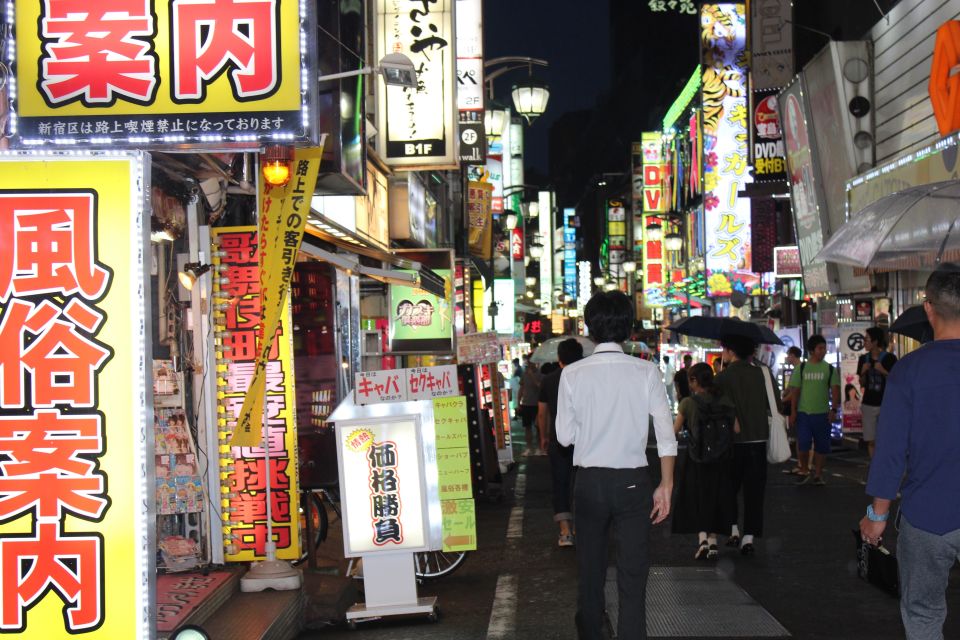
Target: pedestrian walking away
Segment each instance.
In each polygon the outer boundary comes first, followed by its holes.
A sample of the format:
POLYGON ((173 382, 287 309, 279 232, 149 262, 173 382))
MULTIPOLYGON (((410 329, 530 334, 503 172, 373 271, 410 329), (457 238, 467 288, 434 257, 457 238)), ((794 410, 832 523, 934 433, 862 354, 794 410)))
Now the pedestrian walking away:
POLYGON ((648 546, 651 523, 660 524, 670 515, 674 468, 677 446, 661 372, 653 363, 624 354, 620 344, 629 337, 634 318, 634 303, 620 290, 595 294, 583 310, 590 336, 598 343, 592 355, 565 368, 560 379, 556 428, 558 442, 565 446, 574 445, 574 463, 578 468, 575 487, 578 581, 576 625, 580 640, 603 639, 604 587, 606 579, 608 534, 612 526, 617 544, 617 580, 619 595, 618 639, 631 640, 646 638, 646 589, 649 567, 648 546), (654 491, 647 469, 646 446, 651 416, 654 423, 662 480, 654 491))
POLYGON ((528 356, 521 380, 519 393, 520 399, 520 414, 525 434, 525 442, 528 454, 543 454, 538 448, 534 430, 538 407, 540 391, 541 373, 536 363, 532 362, 528 356))
MULTIPOLYGON (((735 496, 743 491, 743 534, 742 539, 737 523, 732 526, 728 546, 739 546, 742 555, 751 555, 755 552, 754 539, 763 535, 763 521, 764 501, 767 477, 767 463, 766 452, 769 433, 770 405, 766 388, 766 381, 760 366, 752 361, 758 344, 742 336, 726 336, 721 338, 723 369, 714 381, 721 393, 731 399, 735 407, 740 431, 734 435, 734 448, 732 464, 732 489, 735 496)), ((776 380, 771 376, 775 399, 779 399, 779 390, 776 380)))
MULTIPOLYGON (((788 417, 789 436, 791 437, 791 448, 793 457, 797 458, 795 425, 796 421, 796 403, 791 401, 792 393, 788 384, 784 389, 781 396, 783 415, 788 417)), ((803 352, 798 346, 791 346, 787 351, 785 358, 785 364, 791 368, 791 372, 801 365, 803 352)), ((796 466, 783 470, 784 474, 801 475, 809 471, 809 468, 805 469, 800 469, 799 462, 796 466)))
POLYGON ((837 409, 840 405, 840 380, 839 371, 824 360, 827 348, 825 339, 822 335, 816 334, 807 339, 808 360, 794 370, 789 383, 791 402, 796 404, 796 416, 795 425, 797 436, 798 470, 798 484, 805 484, 812 481, 813 485, 824 485, 823 468, 831 447, 831 428, 836 419, 837 409), (807 470, 812 447, 813 453, 813 475, 807 470))
POLYGON ((960 557, 960 424, 960 264, 943 264, 928 278, 925 289, 924 309, 933 328, 934 341, 905 356, 888 375, 879 419, 875 455, 870 467, 866 491, 873 499, 860 523, 861 536, 866 543, 879 545, 891 512, 892 501, 901 494, 900 525, 897 546, 901 595, 900 608, 907 640, 942 640, 947 611, 945 592, 950 571, 960 557))
POLYGON ((879 326, 866 329, 865 342, 866 352, 858 360, 857 369, 863 394, 860 405, 862 419, 863 439, 867 444, 868 453, 871 459, 874 455, 877 425, 886 384, 887 377, 897 361, 897 357, 886 351, 887 343, 886 333, 879 326))
POLYGON ((671 525, 673 533, 698 534, 698 543, 694 556, 697 560, 712 560, 718 558, 717 534, 729 532, 735 520, 736 507, 732 484, 731 467, 734 435, 737 430, 735 407, 730 399, 722 396, 714 383, 713 369, 708 365, 702 362, 682 371, 688 372, 691 395, 681 400, 673 429, 679 434, 684 427, 689 435, 687 439, 687 455, 682 462, 671 525))
POLYGON ((540 447, 548 453, 551 468, 554 520, 559 526, 558 547, 574 547, 575 539, 572 524, 571 492, 574 475, 573 458, 573 447, 561 446, 557 440, 555 428, 560 380, 563 368, 583 358, 583 346, 575 339, 571 338, 561 342, 557 349, 559 367, 543 377, 541 382, 538 412, 538 426, 540 434, 540 447))
POLYGON ((676 372, 673 379, 674 385, 674 391, 676 395, 677 403, 682 402, 683 399, 690 396, 689 377, 689 373, 693 363, 693 358, 691 354, 685 354, 682 359, 683 363, 683 368, 676 372))

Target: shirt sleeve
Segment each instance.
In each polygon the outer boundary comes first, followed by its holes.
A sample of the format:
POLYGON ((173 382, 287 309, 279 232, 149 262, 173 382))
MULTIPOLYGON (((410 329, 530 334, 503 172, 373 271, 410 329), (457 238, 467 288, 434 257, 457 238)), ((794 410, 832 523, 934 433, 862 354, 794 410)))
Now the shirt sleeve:
POLYGON ((575 444, 578 425, 573 402, 573 391, 568 381, 568 376, 561 374, 559 384, 558 403, 555 430, 558 443, 564 446, 575 444))
POLYGON ((892 500, 896 498, 905 471, 912 416, 912 402, 907 376, 901 368, 889 376, 882 403, 878 422, 875 455, 870 464, 866 492, 870 496, 892 500))
MULTIPOLYGON (((650 408, 650 414, 653 418, 654 428, 656 436, 659 457, 676 456, 678 448, 671 412, 668 402, 665 387, 656 376, 650 375, 648 381, 648 393, 650 408)), ((648 428, 648 422, 644 420, 643 429, 648 428)))
POLYGON ((791 372, 791 376, 788 385, 789 388, 801 388, 801 382, 800 367, 799 365, 791 372))

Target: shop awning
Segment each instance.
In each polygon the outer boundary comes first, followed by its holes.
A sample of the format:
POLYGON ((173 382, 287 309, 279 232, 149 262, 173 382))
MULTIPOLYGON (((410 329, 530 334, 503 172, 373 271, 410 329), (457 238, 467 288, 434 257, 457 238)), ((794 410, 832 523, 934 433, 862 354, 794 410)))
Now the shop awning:
POLYGON ((312 258, 330 263, 343 270, 364 275, 387 284, 394 284, 412 287, 418 287, 429 293, 442 297, 446 295, 443 278, 419 263, 386 252, 378 251, 376 256, 366 252, 357 251, 353 245, 346 248, 355 254, 343 253, 333 253, 311 243, 307 237, 301 246, 301 251, 312 258), (358 253, 385 262, 389 262, 404 270, 372 267, 361 264, 358 253))
POLYGON ((826 261, 877 271, 933 269, 941 262, 960 260, 960 181, 946 181, 908 188, 880 199, 855 214, 837 230, 814 258, 813 262, 826 261))

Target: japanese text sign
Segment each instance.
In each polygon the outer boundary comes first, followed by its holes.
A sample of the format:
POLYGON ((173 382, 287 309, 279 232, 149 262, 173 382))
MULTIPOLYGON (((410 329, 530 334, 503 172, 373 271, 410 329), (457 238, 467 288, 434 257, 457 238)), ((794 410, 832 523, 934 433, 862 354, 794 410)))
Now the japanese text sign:
POLYGON ((424 487, 422 483, 421 450, 417 420, 412 417, 341 426, 337 424, 338 452, 341 469, 341 488, 344 504, 344 551, 348 557, 378 552, 413 551, 424 550, 428 546, 424 487))
MULTIPOLYGON (((289 299, 284 306, 265 368, 264 385, 267 407, 267 436, 270 440, 269 465, 258 437, 257 446, 236 446, 228 448, 227 461, 235 467, 232 472, 221 468, 221 481, 233 496, 223 501, 224 519, 226 557, 227 561, 250 561, 264 558, 267 538, 265 491, 266 473, 271 473, 272 524, 278 559, 299 559, 297 448, 293 362, 291 345, 292 323, 289 299)), ((225 269, 228 285, 215 279, 214 296, 232 300, 216 326, 226 366, 218 371, 218 430, 222 439, 233 433, 248 389, 255 375, 260 339, 260 326, 263 313, 257 230, 253 227, 222 227, 212 229, 213 241, 225 255, 214 260, 225 269)))
POLYGON ((703 107, 702 118, 704 138, 704 190, 707 284, 710 295, 729 296, 735 289, 751 295, 755 290, 744 286, 744 281, 757 281, 751 273, 750 201, 737 195, 751 179, 747 166, 749 146, 746 53, 746 19, 744 3, 705 4, 701 7, 702 101, 703 107))
POLYGON ((457 161, 455 137, 457 133, 454 117, 456 106, 456 81, 455 38, 453 22, 453 7, 455 0, 377 0, 375 14, 376 60, 390 53, 401 53, 410 58, 416 71, 416 87, 390 86, 378 88, 377 131, 377 152, 387 165, 393 167, 454 167, 457 161))
POLYGON ((643 213, 661 213, 667 211, 667 200, 664 189, 666 167, 664 163, 661 134, 660 132, 642 132, 642 177, 643 213))
POLYGON ((73 0, 15 1, 17 134, 25 143, 124 145, 141 146, 145 143, 215 145, 229 141, 255 143, 285 139, 318 140, 318 133, 309 127, 313 90, 307 90, 306 78, 316 78, 316 66, 300 22, 312 7, 307 2, 270 0, 219 0, 204 2, 193 0, 113 0, 108 3, 78 3, 73 0))
POLYGON ((411 400, 424 400, 457 395, 459 391, 456 365, 441 365, 443 366, 359 372, 355 377, 355 404, 363 405, 387 402, 401 402, 411 400))
POLYGON ((446 268, 432 269, 437 275, 444 279, 446 295, 442 297, 431 294, 417 287, 402 285, 390 285, 389 294, 391 318, 389 328, 391 352, 396 353, 440 352, 448 353, 453 351, 454 329, 452 311, 452 264, 446 268))
POLYGON ((143 153, 58 155, 0 154, 0 404, 0 632, 29 637, 147 638, 151 627, 149 579, 153 572, 153 555, 147 545, 149 512, 155 508, 152 485, 148 489, 146 471, 154 440, 146 358, 150 351, 143 261, 145 248, 144 209, 150 186, 143 153))

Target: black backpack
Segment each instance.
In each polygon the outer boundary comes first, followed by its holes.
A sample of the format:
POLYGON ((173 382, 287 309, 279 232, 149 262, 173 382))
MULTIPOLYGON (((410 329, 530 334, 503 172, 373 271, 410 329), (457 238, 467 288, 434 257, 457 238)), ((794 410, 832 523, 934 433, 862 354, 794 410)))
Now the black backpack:
POLYGON ((730 451, 733 442, 735 415, 731 407, 725 406, 715 399, 706 400, 701 397, 693 396, 697 409, 695 424, 691 425, 689 429, 689 439, 688 454, 693 461, 701 463, 715 462, 722 458, 730 451))

